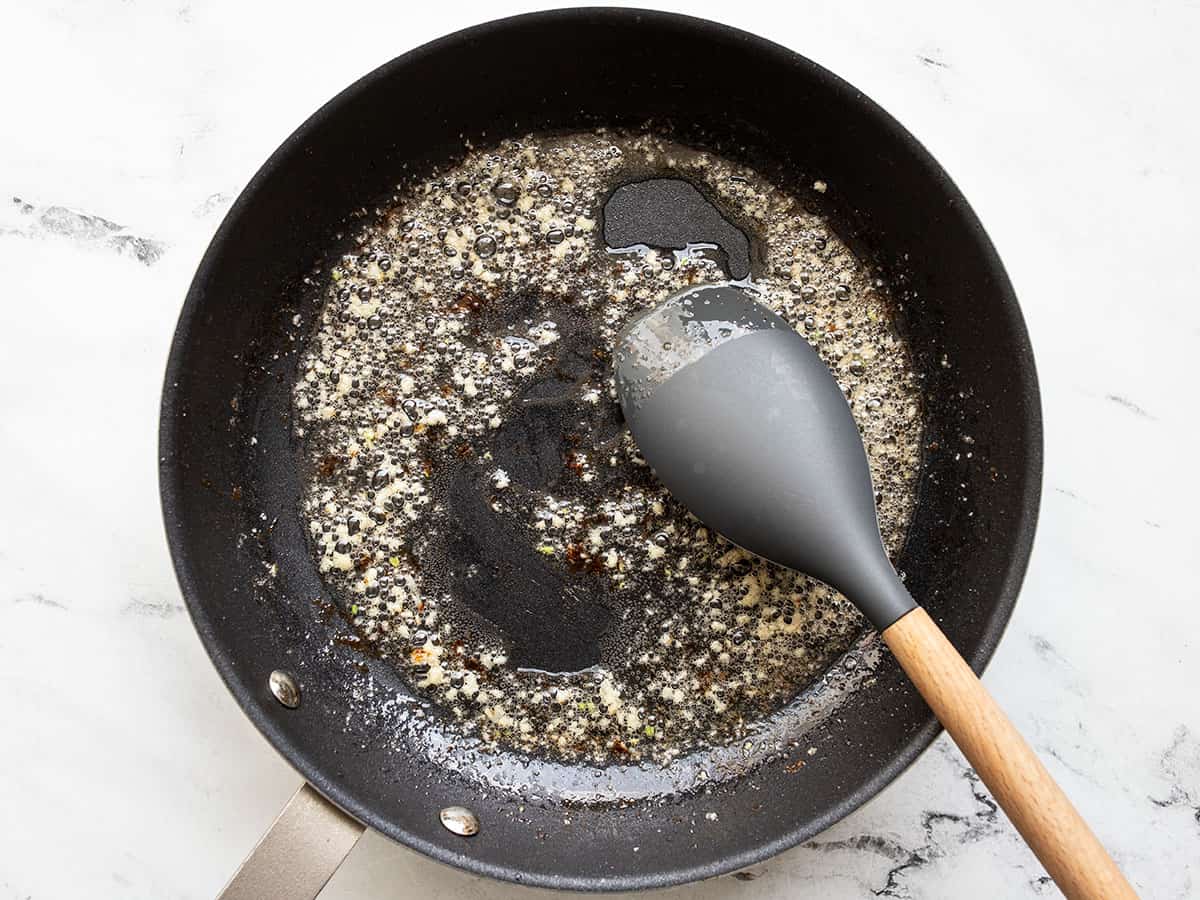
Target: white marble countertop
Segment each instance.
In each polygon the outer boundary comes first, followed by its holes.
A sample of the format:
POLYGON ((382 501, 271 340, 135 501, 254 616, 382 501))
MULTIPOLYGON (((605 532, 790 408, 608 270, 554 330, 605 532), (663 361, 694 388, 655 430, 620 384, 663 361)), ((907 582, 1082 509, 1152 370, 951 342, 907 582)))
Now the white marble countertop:
MULTIPOLYGON (((0 497, 0 898, 201 898, 213 896, 300 780, 248 723, 220 683, 190 626, 168 560, 158 511, 155 440, 161 371, 181 301, 197 260, 231 200, 283 136, 339 88, 397 53, 455 28, 531 7, 504 3, 405 4, 347 0, 321 10, 302 4, 102 1, 4 4, 1 29, 0 191, 31 206, 0 204, 0 497), (87 215, 121 224, 115 233, 87 215)), ((1200 896, 1200 595, 1193 569, 1200 548, 1196 361, 1199 353, 1200 118, 1196 114, 1200 9, 1195 3, 1079 5, 1010 2, 987 14, 959 4, 838 2, 691 4, 687 11, 734 23, 795 48, 847 78, 900 118, 950 171, 990 231, 1021 297, 1039 362, 1046 422, 1046 475, 1042 521, 1021 602, 985 679, 1146 897, 1200 896)), ((734 878, 670 890, 664 899, 1039 896, 1054 891, 1009 826, 977 800, 960 755, 944 738, 884 794, 815 840, 734 878)), ((527 898, 545 895, 464 875, 368 834, 322 897, 527 898)))

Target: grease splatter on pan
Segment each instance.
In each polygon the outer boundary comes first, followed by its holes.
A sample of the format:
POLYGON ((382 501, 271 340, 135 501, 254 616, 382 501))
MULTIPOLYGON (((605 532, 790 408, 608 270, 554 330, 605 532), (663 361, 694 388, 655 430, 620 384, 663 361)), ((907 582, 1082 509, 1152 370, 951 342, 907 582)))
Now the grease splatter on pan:
POLYGON ((482 742, 556 757, 669 760, 696 746, 735 742, 801 692, 853 644, 864 623, 849 602, 819 582, 754 558, 709 532, 666 493, 637 453, 616 405, 610 354, 616 335, 631 316, 687 285, 740 279, 815 345, 844 387, 868 446, 885 543, 895 553, 912 510, 921 430, 917 388, 886 292, 828 227, 787 192, 731 161, 651 135, 598 132, 523 139, 468 153, 459 164, 398 192, 394 203, 366 223, 330 276, 325 304, 294 390, 295 422, 309 466, 303 511, 325 583, 356 626, 362 646, 390 660, 456 725, 482 742), (691 210, 687 215, 648 215, 659 201, 691 210))

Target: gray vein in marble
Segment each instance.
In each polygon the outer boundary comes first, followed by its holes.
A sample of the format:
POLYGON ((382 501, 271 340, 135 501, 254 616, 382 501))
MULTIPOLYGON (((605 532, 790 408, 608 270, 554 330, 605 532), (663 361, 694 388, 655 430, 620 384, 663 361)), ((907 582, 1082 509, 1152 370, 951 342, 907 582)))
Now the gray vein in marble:
POLYGON ((80 244, 103 247, 131 257, 146 265, 152 265, 160 259, 166 249, 166 243, 132 233, 123 226, 102 217, 81 212, 57 205, 38 206, 13 196, 8 218, 16 220, 16 227, 4 227, 2 233, 28 236, 53 235, 70 239, 80 244))
POLYGON ((21 604, 27 603, 45 607, 67 610, 67 605, 59 601, 48 597, 42 593, 38 592, 34 592, 28 594, 19 596, 15 598, 14 603, 21 604))
POLYGON ((1120 395, 1110 393, 1106 395, 1106 399, 1122 407, 1135 415, 1153 421, 1158 419, 1142 407, 1129 399, 1120 395))
POLYGON ((197 218, 205 218, 214 213, 214 212, 223 211, 233 202, 233 195, 222 192, 217 192, 210 195, 193 209, 193 215, 197 218))
POLYGON ((1042 659, 1059 663, 1065 663, 1066 661, 1049 640, 1042 636, 1037 634, 1030 634, 1030 640, 1031 644, 1036 654, 1042 659))
POLYGON ((1033 651, 1038 658, 1049 665, 1062 671, 1054 677, 1054 682, 1080 697, 1086 696, 1089 692, 1086 682, 1080 675, 1075 665, 1069 660, 1047 639, 1043 636, 1038 634, 1030 634, 1030 641, 1033 651))
POLYGON ((869 852, 895 862, 903 862, 906 866, 925 861, 918 852, 904 847, 899 841, 873 834, 863 834, 840 840, 813 841, 803 845, 807 848, 827 852, 845 850, 869 852))
POLYGON ((1171 743, 1160 758, 1159 767, 1163 776, 1170 784, 1169 794, 1164 798, 1148 797, 1151 803, 1160 808, 1182 807, 1190 808, 1196 821, 1200 826, 1200 742, 1187 726, 1181 724, 1175 730, 1171 743))
POLYGON ((1053 487, 1053 491, 1085 505, 1090 506, 1095 506, 1091 502, 1084 499, 1074 492, 1068 489, 1059 487, 1053 487))
POLYGON ((1011 836, 1011 828, 999 814, 998 807, 985 790, 977 774, 947 743, 934 745, 950 763, 957 777, 965 782, 977 806, 976 810, 968 815, 926 809, 921 815, 922 844, 913 848, 891 837, 868 833, 840 840, 814 841, 803 844, 805 848, 826 852, 845 851, 873 853, 895 863, 885 874, 884 884, 870 890, 876 896, 906 900, 912 896, 905 881, 906 874, 947 855, 946 843, 949 838, 961 845, 995 837, 1011 836), (950 825, 950 835, 940 827, 950 825))
POLYGON ((947 89, 945 74, 952 72, 952 66, 943 59, 943 50, 939 47, 927 47, 924 51, 915 54, 915 58, 924 70, 932 76, 932 81, 942 102, 947 103, 951 102, 951 97, 947 89))
POLYGON ((1061 766, 1078 777, 1099 787, 1103 787, 1102 783, 1086 771, 1067 760, 1065 756, 1051 744, 1046 742, 1042 742, 1037 745, 1036 749, 1039 755, 1052 758, 1059 762, 1061 766))
POLYGON ((171 602, 164 598, 150 598, 134 597, 122 608, 122 612, 128 615, 167 619, 183 611, 184 607, 180 604, 171 602))
MULTIPOLYGON (((1052 487, 1053 492, 1059 494, 1085 506, 1093 508, 1098 508, 1096 504, 1080 496, 1074 492, 1065 488, 1054 486, 1056 487, 1052 487)), ((1145 526, 1155 529, 1160 529, 1163 527, 1161 523, 1147 519, 1143 519, 1142 522, 1145 526)), ((1147 417, 1152 420, 1154 417, 1147 417)))

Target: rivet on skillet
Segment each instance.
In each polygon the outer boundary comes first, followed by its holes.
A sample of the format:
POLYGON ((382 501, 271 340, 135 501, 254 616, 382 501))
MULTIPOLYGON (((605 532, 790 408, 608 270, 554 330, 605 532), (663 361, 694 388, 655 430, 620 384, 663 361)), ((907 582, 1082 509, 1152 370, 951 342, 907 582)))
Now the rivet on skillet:
POLYGON ((299 707, 301 700, 301 691, 298 683, 290 673, 282 670, 273 670, 269 677, 269 686, 272 693, 281 704, 291 710, 299 707))
POLYGON ((465 807, 457 806, 451 806, 441 810, 439 814, 440 820, 444 827, 450 831, 461 836, 472 836, 479 832, 479 821, 475 814, 465 807))

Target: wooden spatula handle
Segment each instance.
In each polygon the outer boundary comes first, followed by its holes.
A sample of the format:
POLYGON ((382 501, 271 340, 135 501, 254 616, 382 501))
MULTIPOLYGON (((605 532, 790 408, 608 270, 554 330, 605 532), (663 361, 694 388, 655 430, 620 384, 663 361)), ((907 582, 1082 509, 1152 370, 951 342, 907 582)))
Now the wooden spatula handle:
POLYGON ((965 661, 925 611, 918 606, 881 632, 899 663, 1064 895, 1072 900, 1079 898, 1136 898, 1136 893, 1083 819, 965 661))

